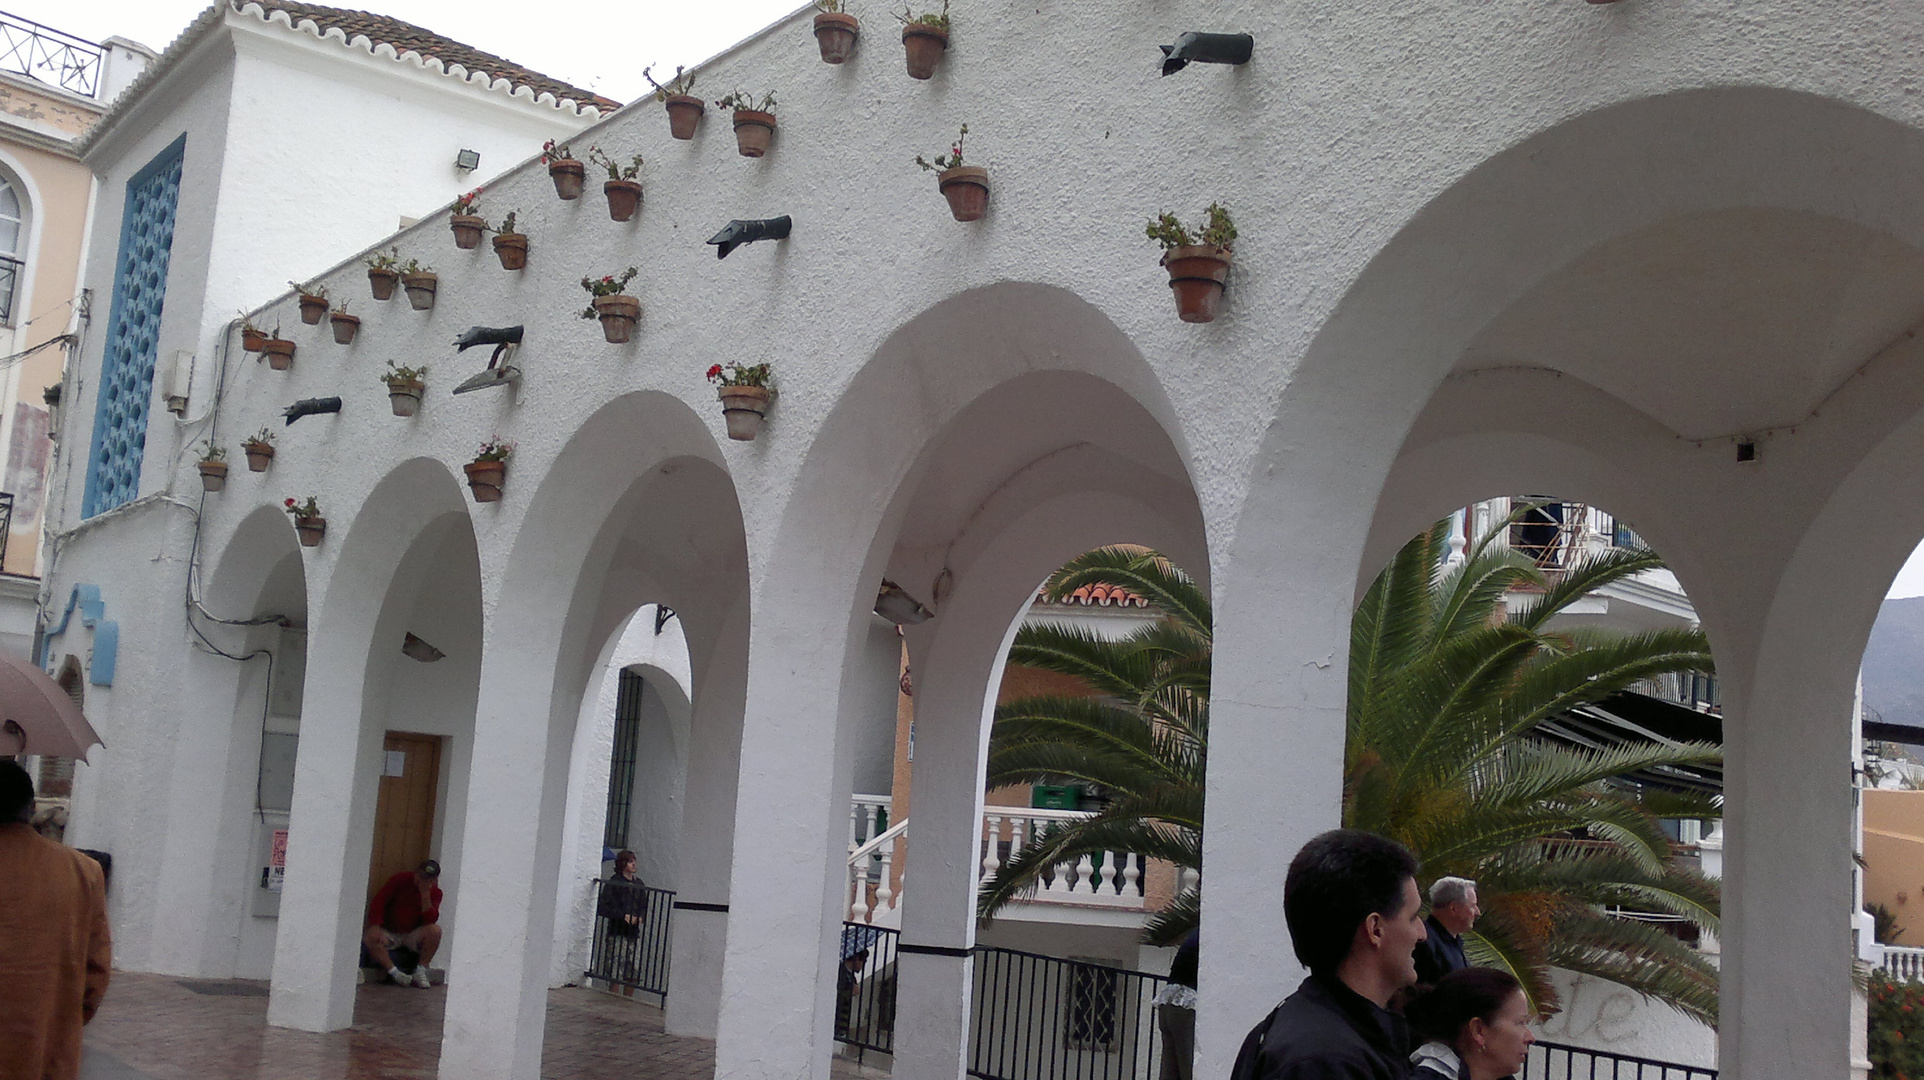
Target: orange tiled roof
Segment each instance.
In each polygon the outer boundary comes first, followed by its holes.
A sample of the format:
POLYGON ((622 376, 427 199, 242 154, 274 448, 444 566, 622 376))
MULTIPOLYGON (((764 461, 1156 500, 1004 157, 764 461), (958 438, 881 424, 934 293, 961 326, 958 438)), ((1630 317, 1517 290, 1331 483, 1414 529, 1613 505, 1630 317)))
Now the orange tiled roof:
MULTIPOLYGON (((1102 584, 1082 586, 1058 602, 1065 605, 1130 607, 1143 608, 1149 607, 1149 600, 1120 587, 1102 584)), ((1038 599, 1046 603, 1051 602, 1039 594, 1038 599)))
POLYGON ((445 65, 459 64, 470 72, 480 71, 518 86, 527 86, 538 95, 546 91, 558 99, 571 99, 582 105, 593 105, 605 113, 621 107, 621 103, 404 21, 369 12, 278 0, 256 0, 268 14, 282 10, 296 22, 310 18, 324 35, 328 29, 338 27, 350 39, 363 34, 375 45, 386 43, 400 53, 411 51, 439 60, 445 65))

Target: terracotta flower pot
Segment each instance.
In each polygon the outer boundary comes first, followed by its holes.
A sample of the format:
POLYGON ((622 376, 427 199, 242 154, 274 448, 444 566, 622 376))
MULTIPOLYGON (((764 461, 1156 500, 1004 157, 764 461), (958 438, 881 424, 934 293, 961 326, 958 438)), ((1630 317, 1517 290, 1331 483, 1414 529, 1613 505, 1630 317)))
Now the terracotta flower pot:
POLYGON ((247 459, 249 470, 257 473, 266 471, 275 455, 275 449, 272 443, 261 443, 249 441, 242 444, 243 451, 247 459))
POLYGON ((335 342, 344 345, 352 343, 361 323, 360 317, 336 311, 329 316, 335 342))
POLYGON ((303 547, 318 547, 325 534, 327 522, 324 517, 304 517, 296 516, 294 520, 299 542, 303 547))
POLYGON ((390 380, 387 384, 389 388, 391 408, 394 416, 409 417, 415 416, 421 405, 426 383, 419 380, 390 380))
POLYGON ((960 222, 978 221, 986 212, 989 193, 988 176, 985 168, 964 165, 938 172, 938 188, 947 200, 954 219, 960 222))
POLYGON ((720 386, 717 394, 722 404, 727 433, 732 440, 752 441, 762 427, 771 398, 771 392, 766 387, 741 386, 720 386))
POLYGON ((400 274, 393 269, 369 268, 368 275, 373 299, 380 301, 388 301, 393 297, 394 291, 400 279, 400 274))
POLYGON ((639 182, 628 180, 611 180, 604 182, 603 187, 611 219, 618 222, 628 222, 637 211, 643 196, 643 189, 639 182))
POLYGON ((733 122, 740 154, 745 157, 758 158, 764 155, 769 148, 776 123, 774 114, 756 110, 739 109, 735 111, 733 122))
POLYGON ((464 469, 474 498, 477 503, 496 502, 501 500, 507 462, 503 461, 477 461, 465 465, 464 469))
POLYGON ((592 305, 597 313, 607 342, 619 344, 629 342, 640 317, 640 306, 637 298, 622 294, 593 297, 592 305))
POLYGON ((278 371, 288 370, 291 366, 296 349, 295 342, 283 339, 269 339, 264 343, 261 351, 270 369, 278 371))
POLYGON ((839 12, 820 12, 814 18, 814 31, 824 62, 838 65, 846 62, 852 53, 858 33, 859 23, 855 16, 839 12))
POLYGON ((675 95, 666 99, 665 107, 669 117, 672 138, 680 140, 691 140, 705 111, 705 104, 700 98, 690 95, 675 95))
POLYGON ((438 275, 431 273, 403 275, 402 284, 412 308, 416 310, 429 310, 434 306, 438 282, 438 275))
POLYGON ((299 307, 303 323, 309 325, 317 325, 329 309, 329 304, 325 297, 302 294, 299 301, 299 307))
POLYGON ((255 329, 243 327, 241 334, 241 343, 244 352, 261 352, 269 339, 265 332, 255 329))
POLYGON ((1212 321, 1217 315, 1231 258, 1229 250, 1209 245, 1194 245, 1174 248, 1164 254, 1162 261, 1170 276, 1170 284, 1176 299, 1179 316, 1184 322, 1205 323, 1212 321))
POLYGON ((204 491, 211 492, 223 491, 225 485, 229 466, 225 461, 200 461, 197 466, 202 482, 204 491))
POLYGON ((450 216, 450 225, 457 247, 464 250, 475 249, 479 244, 487 222, 480 216, 455 214, 450 216))
POLYGON ((516 233, 496 234, 492 241, 492 246, 504 270, 517 271, 523 269, 526 264, 528 245, 528 237, 524 234, 516 233))
POLYGON ((579 198, 583 191, 585 175, 585 166, 580 160, 563 158, 554 160, 549 163, 549 171, 558 197, 563 200, 574 200, 579 198))
POLYGON ((949 32, 943 28, 927 24, 918 24, 905 25, 903 32, 908 75, 919 80, 930 80, 948 48, 949 32))

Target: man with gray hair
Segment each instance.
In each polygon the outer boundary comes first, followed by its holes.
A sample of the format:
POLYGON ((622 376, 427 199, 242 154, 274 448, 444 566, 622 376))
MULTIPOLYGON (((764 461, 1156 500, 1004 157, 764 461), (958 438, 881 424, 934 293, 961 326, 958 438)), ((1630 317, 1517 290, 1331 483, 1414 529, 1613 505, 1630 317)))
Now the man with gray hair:
POLYGON ((1416 949, 1415 955, 1418 983, 1432 985, 1451 972, 1468 966, 1461 935, 1472 927, 1480 913, 1475 882, 1461 877, 1447 876, 1434 881, 1429 890, 1431 912, 1426 921, 1428 936, 1416 949))

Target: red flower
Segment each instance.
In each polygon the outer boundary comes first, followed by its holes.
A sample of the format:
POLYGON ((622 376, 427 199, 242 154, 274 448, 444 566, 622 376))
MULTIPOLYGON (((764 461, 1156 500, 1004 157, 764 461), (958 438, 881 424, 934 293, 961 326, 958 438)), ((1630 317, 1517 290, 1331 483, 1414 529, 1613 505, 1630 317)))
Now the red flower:
POLYGON ((715 364, 707 371, 706 376, 711 381, 717 378, 721 375, 723 369, 721 364, 715 364))
POLYGON ((285 505, 290 508, 294 507, 296 504, 296 499, 290 497, 285 500, 285 505))

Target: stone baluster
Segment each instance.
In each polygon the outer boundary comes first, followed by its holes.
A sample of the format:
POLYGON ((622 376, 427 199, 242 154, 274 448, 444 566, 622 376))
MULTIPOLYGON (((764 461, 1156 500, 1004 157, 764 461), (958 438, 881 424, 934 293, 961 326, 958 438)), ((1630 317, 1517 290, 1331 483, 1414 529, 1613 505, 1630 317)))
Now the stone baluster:
POLYGON ((1085 854, 1078 861, 1075 868, 1076 876, 1072 889, 1078 888, 1085 892, 1096 892, 1095 880, 1095 869, 1093 861, 1089 855, 1085 854))
POLYGON ((1123 879, 1120 892, 1125 896, 1140 897, 1143 893, 1141 882, 1143 857, 1136 853, 1120 853, 1120 857, 1124 860, 1123 879))
POLYGON ((871 908, 868 903, 868 885, 866 867, 859 861, 849 867, 849 879, 852 893, 850 909, 850 921, 858 923, 869 922, 871 908))
POLYGON ((878 915, 893 910, 895 891, 892 879, 892 868, 894 857, 894 843, 884 845, 879 849, 880 865, 880 876, 875 888, 875 901, 873 909, 878 915))
POLYGON ((1119 863, 1128 858, 1128 852, 1110 851, 1105 853, 1102 865, 1098 873, 1098 879, 1094 891, 1103 896, 1115 895, 1117 890, 1115 883, 1119 863))
POLYGON ((980 881, 983 885, 987 885, 994 877, 1001 864, 998 850, 1003 818, 999 814, 984 814, 984 843, 981 864, 982 871, 980 881))

